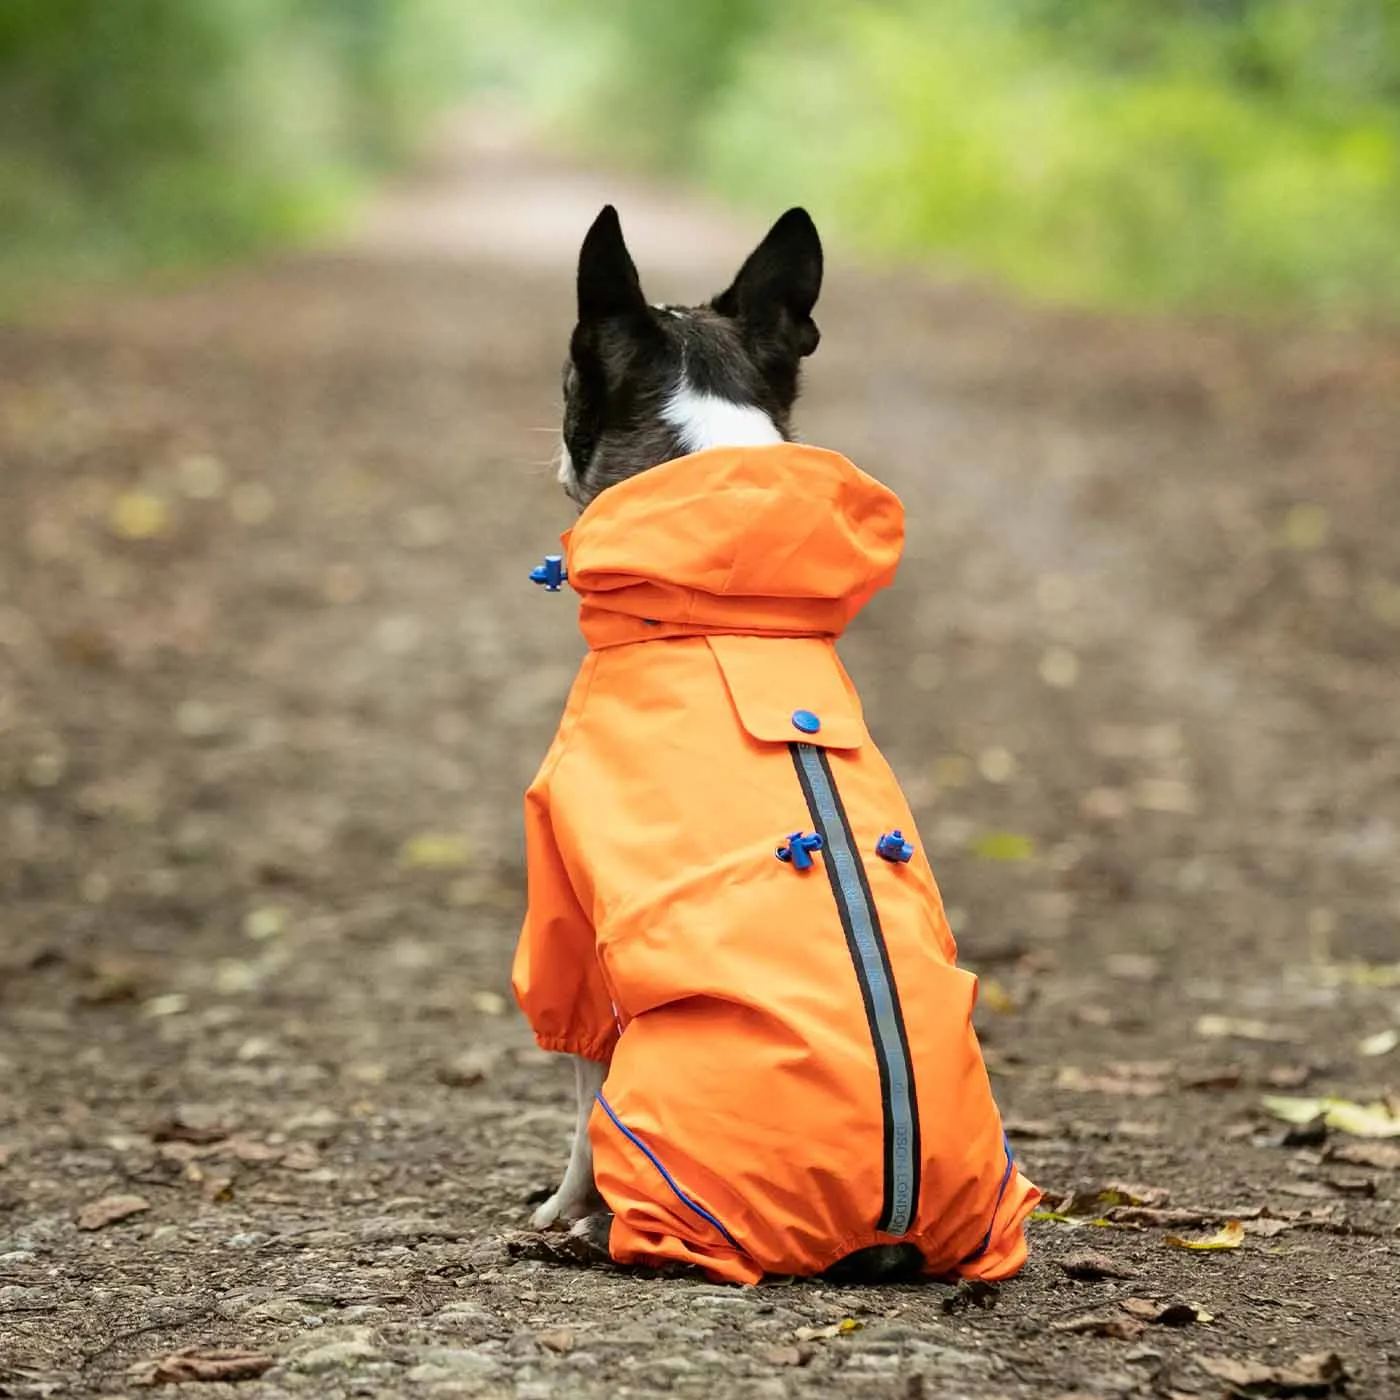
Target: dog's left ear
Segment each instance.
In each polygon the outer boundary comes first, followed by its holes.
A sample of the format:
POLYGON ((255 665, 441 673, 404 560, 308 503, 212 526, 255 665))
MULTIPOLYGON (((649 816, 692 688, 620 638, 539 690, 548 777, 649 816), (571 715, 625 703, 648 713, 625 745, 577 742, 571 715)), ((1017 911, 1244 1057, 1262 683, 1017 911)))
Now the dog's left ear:
POLYGON ((611 205, 606 205, 588 230, 580 250, 577 278, 578 320, 581 327, 615 319, 645 317, 647 306, 635 265, 627 248, 616 209, 611 205))
POLYGON ((822 247, 816 227, 805 209, 798 207, 784 213, 743 265, 731 286, 710 303, 717 312, 739 322, 751 337, 774 341, 794 359, 810 355, 817 347, 821 335, 811 315, 820 291, 823 269, 822 247))

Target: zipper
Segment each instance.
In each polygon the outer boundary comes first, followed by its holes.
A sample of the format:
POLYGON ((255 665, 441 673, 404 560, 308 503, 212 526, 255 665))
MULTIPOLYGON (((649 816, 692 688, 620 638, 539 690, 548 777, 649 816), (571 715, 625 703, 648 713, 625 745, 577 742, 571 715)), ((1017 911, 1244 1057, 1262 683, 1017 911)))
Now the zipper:
POLYGON ((816 832, 823 838, 823 858, 863 1000, 879 1073, 883 1120, 884 1198, 878 1230, 897 1236, 909 1232, 919 1193, 920 1149, 915 1083, 903 1017, 881 927, 862 862, 824 748, 796 741, 788 745, 816 832))

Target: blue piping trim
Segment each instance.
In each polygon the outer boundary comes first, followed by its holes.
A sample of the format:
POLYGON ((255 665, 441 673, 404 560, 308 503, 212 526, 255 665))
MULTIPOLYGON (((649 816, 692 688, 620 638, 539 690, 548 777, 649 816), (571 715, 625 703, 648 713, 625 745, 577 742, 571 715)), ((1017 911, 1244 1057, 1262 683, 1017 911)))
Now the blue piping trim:
POLYGON ((1007 1164, 993 1210, 991 1223, 980 1245, 960 1262, 964 1264, 979 1258, 989 1247, 997 1216, 1014 1168, 1014 1159, 1005 1131, 1003 1131, 1003 1144, 1007 1160, 1007 1164))
POLYGON ((659 1159, 635 1133, 623 1124, 599 1091, 595 1097, 611 1121, 625 1137, 647 1157, 679 1200, 689 1209, 712 1225, 736 1251, 743 1252, 738 1243, 716 1216, 685 1194, 659 1159))

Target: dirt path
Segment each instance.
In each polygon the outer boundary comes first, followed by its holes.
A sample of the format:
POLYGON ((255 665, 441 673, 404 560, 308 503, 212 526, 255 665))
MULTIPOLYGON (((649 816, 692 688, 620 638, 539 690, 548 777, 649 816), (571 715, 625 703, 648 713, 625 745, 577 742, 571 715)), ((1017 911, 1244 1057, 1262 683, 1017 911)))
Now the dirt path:
POLYGON ((1363 1055, 1358 1042, 1400 1025, 1400 351, 1396 345, 1057 316, 892 273, 860 272, 835 251, 801 428, 891 482, 910 510, 910 551, 898 586, 873 604, 844 647, 875 731, 910 788, 968 963, 985 978, 980 1022, 1015 1147, 1036 1180, 1057 1196, 1126 1182, 1148 1207, 1186 1208, 1200 1226, 1101 1220, 1112 1202, 1069 1202, 1075 1223, 1037 1222, 1028 1272, 993 1302, 930 1288, 730 1290, 566 1268, 517 1252, 529 1193, 552 1183, 571 1130, 568 1075, 536 1052, 506 1002, 508 957, 521 904, 518 798, 546 743, 580 652, 570 601, 531 590, 524 574, 568 519, 548 471, 576 240, 601 201, 616 199, 653 296, 685 298, 718 286, 756 231, 683 199, 527 159, 482 128, 381 209, 352 243, 160 294, 113 298, 0 340, 0 1397, 127 1393, 141 1363, 187 1347, 238 1347, 276 1360, 236 1394, 823 1397, 1220 1396, 1227 1383, 1201 1364, 1284 1365, 1302 1353, 1338 1352, 1351 1396, 1400 1396, 1400 1145, 1284 1126, 1260 1112, 1262 1094, 1400 1094, 1400 1053, 1363 1055), (1120 1305, 1192 1303, 1214 1319, 1167 1327, 1120 1305), (145 1209, 91 1230, 81 1208, 111 1196, 138 1196, 145 1209), (1241 1247, 1200 1253, 1171 1247, 1238 1217, 1241 1247), (1064 1266, 1089 1252, 1128 1276, 1085 1281, 1064 1266))

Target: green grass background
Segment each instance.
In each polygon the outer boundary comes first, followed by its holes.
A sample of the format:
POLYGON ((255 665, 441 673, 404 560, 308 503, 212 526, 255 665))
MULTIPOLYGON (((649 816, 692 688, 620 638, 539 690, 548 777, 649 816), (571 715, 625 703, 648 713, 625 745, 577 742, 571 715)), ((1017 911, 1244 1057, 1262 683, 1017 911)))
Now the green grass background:
POLYGON ((0 13, 0 287, 56 272, 68 276, 227 257, 312 235, 337 222, 365 182, 410 151, 436 109, 470 90, 491 90, 535 112, 557 140, 709 187, 767 214, 796 201, 859 247, 1001 282, 1031 296, 1084 305, 1373 320, 1400 316, 1400 0, 907 0, 515 0, 509 7, 477 0, 7 0, 0 13))

